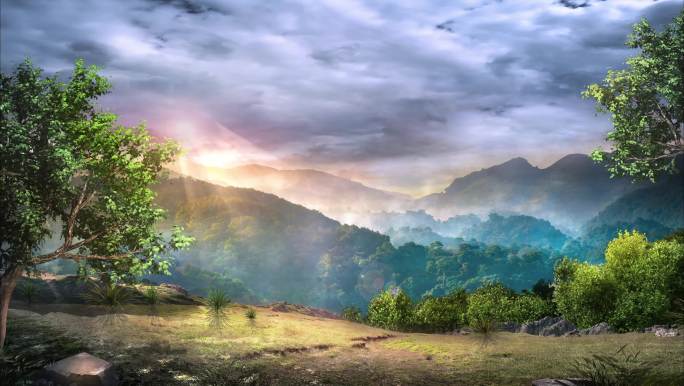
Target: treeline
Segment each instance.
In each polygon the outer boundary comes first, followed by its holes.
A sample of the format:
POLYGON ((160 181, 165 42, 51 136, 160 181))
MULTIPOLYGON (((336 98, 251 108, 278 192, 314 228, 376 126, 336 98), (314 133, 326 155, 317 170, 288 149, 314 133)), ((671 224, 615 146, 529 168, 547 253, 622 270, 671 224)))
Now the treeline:
POLYGON ((386 287, 398 287, 412 299, 420 299, 426 296, 444 296, 458 289, 474 290, 484 283, 498 281, 517 291, 530 287, 540 278, 552 278, 554 265, 562 256, 556 252, 528 246, 517 246, 505 247, 497 245, 489 245, 473 241, 462 243, 450 248, 438 241, 426 246, 410 242, 395 248, 385 236, 377 238, 377 234, 354 226, 343 226, 338 231, 337 242, 322 258, 319 264, 320 289, 317 304, 328 309, 339 310, 351 305, 364 310, 372 297, 386 287))
POLYGON ((621 233, 605 248, 605 264, 593 264, 565 258, 556 262, 553 282, 538 281, 530 290, 517 292, 498 282, 488 283, 470 292, 462 288, 457 288, 442 296, 427 295, 415 303, 409 292, 399 286, 388 288, 371 299, 364 317, 357 306, 346 307, 342 314, 345 318, 388 329, 406 331, 443 332, 467 326, 482 332, 510 322, 519 324, 540 319, 546 316, 561 316, 581 328, 586 328, 601 322, 607 322, 617 331, 629 331, 681 319, 681 301, 684 297, 684 233, 680 232, 664 240, 649 243, 644 234, 634 231, 621 233))

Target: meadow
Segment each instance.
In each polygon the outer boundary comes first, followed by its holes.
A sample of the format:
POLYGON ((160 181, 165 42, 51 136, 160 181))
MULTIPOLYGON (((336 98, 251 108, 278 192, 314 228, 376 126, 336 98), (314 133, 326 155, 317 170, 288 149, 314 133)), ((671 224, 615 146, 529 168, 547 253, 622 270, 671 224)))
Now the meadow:
POLYGON ((625 344, 627 350, 638 350, 643 361, 656 364, 658 372, 671 379, 684 373, 684 364, 674 358, 684 357, 684 336, 661 338, 652 334, 636 333, 573 337, 545 337, 499 332, 488 338, 476 333, 466 335, 406 333, 385 330, 349 321, 316 317, 294 312, 277 312, 268 307, 251 307, 235 304, 229 307, 223 328, 208 327, 206 307, 178 305, 160 305, 154 314, 147 305, 128 305, 114 314, 109 314, 106 308, 94 306, 52 304, 32 306, 30 310, 14 308, 10 314, 10 332, 4 360, 15 370, 2 375, 7 379, 28 379, 32 371, 50 362, 81 351, 88 351, 115 364, 124 384, 204 385, 237 384, 329 385, 344 384, 380 385, 529 385, 533 379, 553 377, 573 377, 573 362, 597 354, 612 355, 625 344), (254 319, 245 317, 249 308, 256 310, 254 319))

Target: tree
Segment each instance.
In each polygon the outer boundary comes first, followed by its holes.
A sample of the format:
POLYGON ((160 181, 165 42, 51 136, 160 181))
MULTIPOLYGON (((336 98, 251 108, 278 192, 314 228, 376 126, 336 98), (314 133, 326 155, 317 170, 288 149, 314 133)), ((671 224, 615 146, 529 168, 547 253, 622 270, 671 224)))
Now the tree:
POLYGON ((173 160, 180 150, 176 142, 155 142, 143 126, 131 128, 116 125, 117 115, 95 110, 94 101, 111 90, 109 82, 98 73, 97 67, 86 67, 82 61, 77 61, 71 77, 65 84, 54 77, 42 77, 42 71, 27 60, 12 73, 0 75, 0 169, 0 254, 0 297, 2 309, 0 332, 0 348, 4 345, 9 304, 17 281, 24 271, 32 270, 37 265, 56 259, 68 259, 87 263, 112 281, 129 280, 146 273, 168 273, 170 261, 169 252, 189 246, 192 240, 176 227, 168 239, 156 231, 155 224, 165 213, 153 203, 154 193, 150 188, 161 176, 163 165, 173 160), (38 254, 42 242, 51 236, 51 229, 59 228, 61 246, 48 253, 38 254))
POLYGON ((654 180, 658 175, 675 171, 675 159, 684 153, 684 143, 682 139, 684 128, 684 10, 661 32, 655 31, 645 19, 637 23, 627 41, 627 46, 640 49, 639 54, 627 60, 628 68, 623 70, 610 70, 601 84, 591 84, 583 93, 584 97, 596 99, 598 111, 612 114, 613 130, 608 133, 606 139, 614 144, 610 153, 597 149, 592 154, 592 158, 599 162, 606 162, 611 175, 654 180))

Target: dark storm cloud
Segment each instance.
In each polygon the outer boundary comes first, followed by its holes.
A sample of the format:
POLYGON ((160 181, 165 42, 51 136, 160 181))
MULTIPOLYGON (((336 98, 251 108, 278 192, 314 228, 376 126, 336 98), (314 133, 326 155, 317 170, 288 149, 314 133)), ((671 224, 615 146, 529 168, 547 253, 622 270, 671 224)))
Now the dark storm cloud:
MULTIPOLYGON (((467 0, 456 2, 433 1, 428 3, 345 0, 263 2, 202 0, 52 1, 2 1, 0 48, 2 71, 8 71, 27 56, 53 74, 68 71, 77 57, 102 66, 114 85, 113 93, 104 100, 105 106, 119 113, 127 124, 146 119, 154 133, 176 137, 195 155, 210 143, 213 150, 236 137, 295 166, 355 169, 383 175, 377 181, 406 178, 392 168, 419 166, 436 178, 448 179, 454 173, 521 155, 542 162, 554 154, 588 150, 600 143, 609 123, 605 117, 595 117, 591 104, 578 98, 582 88, 601 79, 608 68, 622 68, 625 58, 634 53, 623 45, 632 24, 644 16, 661 27, 681 10, 681 0, 651 2, 640 0, 604 1, 503 1, 467 0)), ((407 177, 406 184, 420 183, 407 177)))

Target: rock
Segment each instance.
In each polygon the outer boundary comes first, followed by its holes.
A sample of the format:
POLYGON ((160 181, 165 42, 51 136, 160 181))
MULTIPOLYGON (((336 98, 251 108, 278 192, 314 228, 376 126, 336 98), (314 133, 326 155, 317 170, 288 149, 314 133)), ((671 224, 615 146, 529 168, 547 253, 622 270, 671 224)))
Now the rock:
POLYGON ((610 333, 614 332, 613 331, 612 327, 605 322, 601 322, 589 328, 583 329, 579 332, 583 335, 600 335, 610 333))
POLYGON ((520 333, 525 333, 533 335, 548 336, 561 336, 576 329, 576 327, 570 322, 560 317, 545 317, 539 320, 523 324, 520 329, 520 333))
POLYGON ((38 384, 46 384, 62 385, 89 386, 113 386, 118 385, 118 378, 112 364, 106 361, 84 352, 68 357, 46 367, 40 376, 40 380, 38 384))
POLYGON ((655 336, 660 337, 674 337, 679 335, 679 333, 678 329, 672 328, 659 328, 654 331, 655 336))
POLYGON ((645 329, 644 332, 647 333, 654 333, 658 337, 673 337, 679 335, 679 330, 676 325, 655 325, 645 329))
POLYGON ((520 330, 521 326, 517 323, 513 322, 506 322, 501 325, 501 330, 504 331, 514 333, 520 332, 520 330))
POLYGON ((587 379, 579 378, 557 379, 550 379, 542 379, 536 380, 532 382, 532 386, 587 386, 591 385, 591 381, 587 379))
POLYGON ((540 335, 545 336, 562 336, 567 333, 574 331, 576 331, 576 326, 572 323, 564 319, 560 319, 559 321, 550 326, 542 328, 540 335))
POLYGON ((188 296, 188 291, 181 286, 176 284, 168 283, 163 283, 159 286, 175 290, 175 291, 180 293, 186 296, 188 296))
POLYGON ((571 337, 580 336, 580 331, 576 329, 571 331, 570 331, 562 335, 565 337, 571 337))

